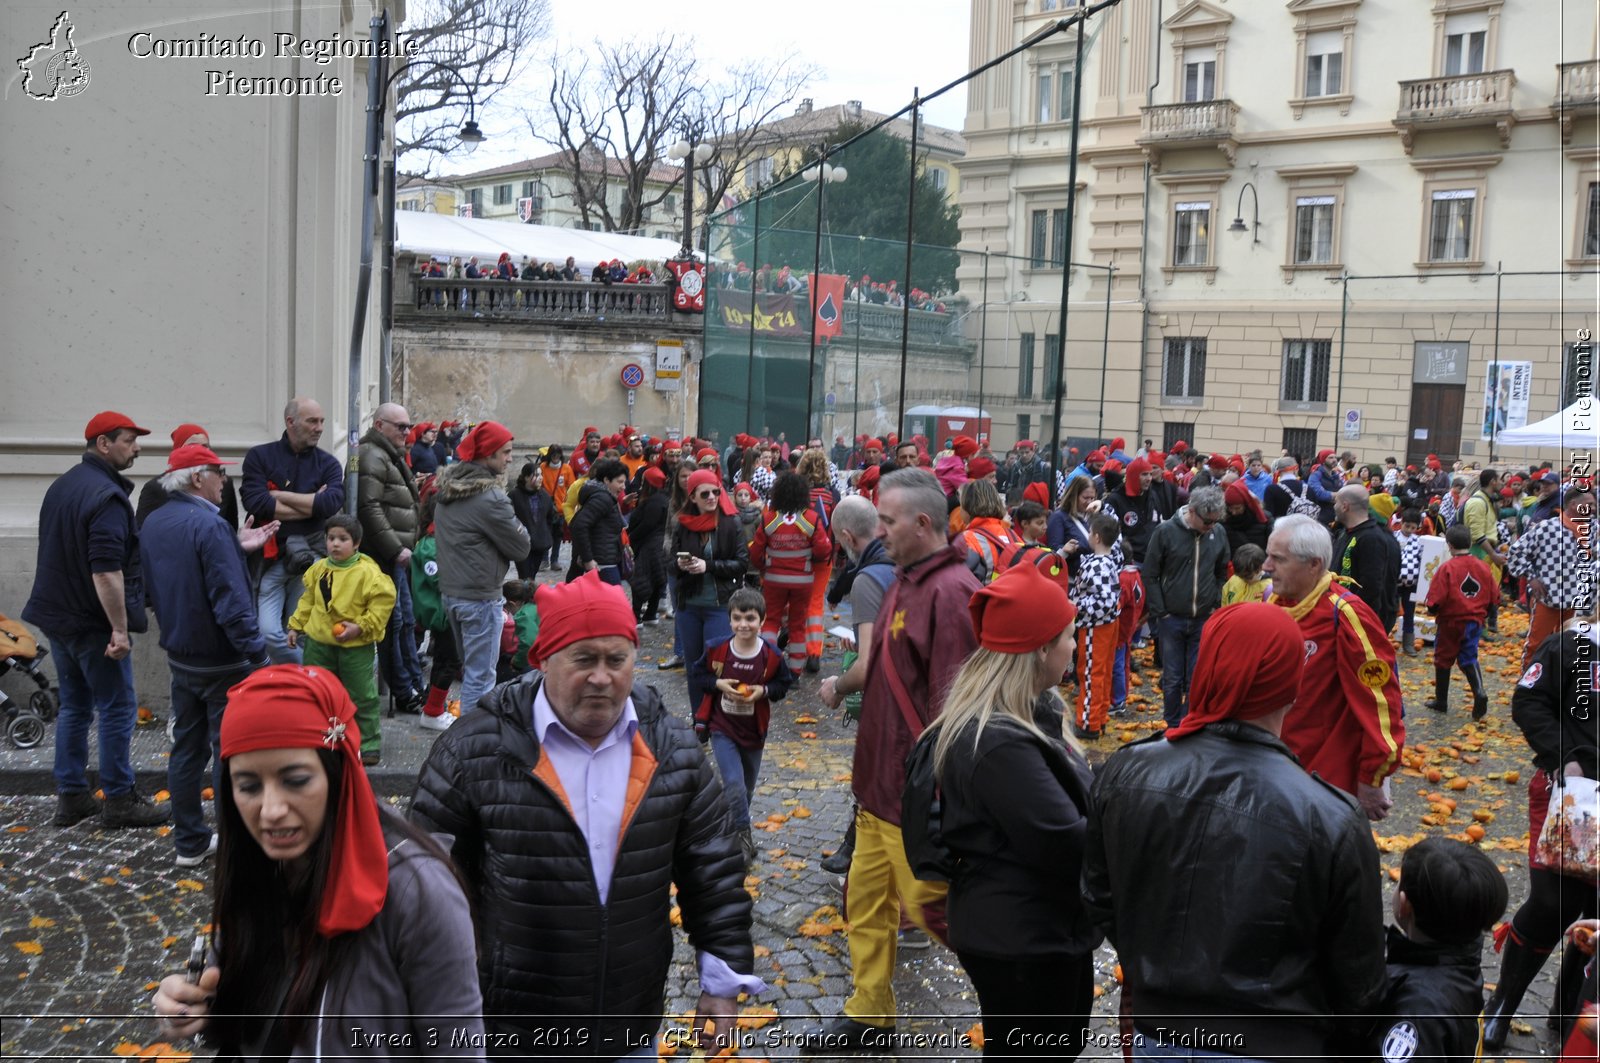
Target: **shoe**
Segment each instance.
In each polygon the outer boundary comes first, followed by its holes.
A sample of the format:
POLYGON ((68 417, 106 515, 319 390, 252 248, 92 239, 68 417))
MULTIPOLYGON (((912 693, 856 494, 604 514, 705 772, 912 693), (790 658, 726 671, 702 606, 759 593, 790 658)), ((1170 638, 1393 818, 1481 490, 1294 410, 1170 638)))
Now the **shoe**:
POLYGON ((1489 700, 1487 695, 1483 693, 1475 694, 1471 718, 1475 721, 1479 721, 1485 718, 1487 714, 1489 705, 1489 700))
POLYGON ((366 767, 378 766, 381 762, 381 754, 376 751, 363 751, 360 756, 361 764, 366 767))
POLYGON ((747 826, 740 832, 739 839, 741 850, 747 869, 753 867, 756 861, 757 853, 757 848, 753 838, 751 827, 747 826))
POLYGON ((1538 952, 1520 943, 1513 933, 1504 943, 1496 989, 1485 1005, 1483 1014, 1482 1041, 1484 1052, 1499 1054, 1504 1047, 1518 1006, 1524 994, 1549 955, 1548 951, 1538 952))
POLYGON ((392 698, 394 711, 408 715, 419 715, 426 700, 426 695, 414 691, 402 696, 392 698))
POLYGON ((1092 730, 1081 728, 1074 721, 1070 725, 1072 732, 1077 739, 1084 741, 1097 741, 1101 736, 1102 732, 1098 730, 1092 730))
POLYGON ((193 868, 201 866, 207 859, 217 853, 218 835, 213 831, 207 848, 200 853, 192 856, 187 856, 180 854, 175 857, 174 863, 177 868, 193 868))
POLYGON ((664 606, 661 614, 663 619, 668 620, 673 620, 675 617, 675 612, 671 605, 669 604, 664 606))
POLYGON ((53 822, 56 827, 70 827, 85 819, 102 813, 102 803, 90 791, 78 791, 59 794, 57 810, 53 822))
POLYGON ((1407 639, 1403 642, 1402 649, 1403 654, 1410 657, 1415 657, 1419 655, 1413 639, 1407 639))
POLYGON ((1438 713, 1448 713, 1448 702, 1441 699, 1435 698, 1430 698, 1423 702, 1424 707, 1438 713))
POLYGON ((133 789, 126 793, 107 797, 102 811, 102 822, 105 827, 116 828, 153 826, 165 823, 170 819, 170 807, 165 803, 156 805, 133 789))
POLYGON ((457 718, 446 711, 437 716, 421 715, 418 720, 418 726, 422 729, 442 732, 449 729, 457 718))
POLYGON ((659 662, 656 666, 658 670, 675 670, 684 668, 684 660, 680 655, 675 655, 665 660, 659 662))
POLYGON ((869 1052, 886 1053, 892 1051, 895 1041, 895 1026, 870 1026, 843 1016, 822 1027, 809 1030, 801 1035, 799 1047, 802 1054, 828 1054, 869 1052))
POLYGON ((898 931, 898 947, 905 949, 926 949, 931 947, 932 940, 927 933, 918 928, 909 928, 898 931))
POLYGON ((821 658, 817 656, 807 656, 804 668, 806 673, 813 674, 819 673, 821 668, 821 658))
POLYGON ((1108 714, 1114 717, 1123 717, 1131 715, 1130 710, 1125 702, 1116 702, 1111 705, 1108 714))
POLYGON ((1496 641, 1500 634, 1497 628, 1490 628, 1486 627, 1480 630, 1480 640, 1489 642, 1496 641))
POLYGON ((852 816, 851 822, 837 850, 830 856, 825 857, 820 863, 821 868, 830 874, 837 875, 846 875, 850 869, 856 838, 855 820, 852 816))

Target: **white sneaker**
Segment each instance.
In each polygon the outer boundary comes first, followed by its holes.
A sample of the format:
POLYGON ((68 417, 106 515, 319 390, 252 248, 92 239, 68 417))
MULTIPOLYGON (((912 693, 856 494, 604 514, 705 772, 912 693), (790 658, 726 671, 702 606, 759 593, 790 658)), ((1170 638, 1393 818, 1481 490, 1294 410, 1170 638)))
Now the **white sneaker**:
POLYGON ((201 866, 207 859, 216 853, 218 842, 218 835, 213 832, 206 850, 200 854, 190 856, 176 855, 174 862, 177 868, 193 868, 201 866))
POLYGON ((445 732, 457 718, 447 711, 437 716, 431 716, 424 714, 419 717, 418 726, 423 729, 445 732))

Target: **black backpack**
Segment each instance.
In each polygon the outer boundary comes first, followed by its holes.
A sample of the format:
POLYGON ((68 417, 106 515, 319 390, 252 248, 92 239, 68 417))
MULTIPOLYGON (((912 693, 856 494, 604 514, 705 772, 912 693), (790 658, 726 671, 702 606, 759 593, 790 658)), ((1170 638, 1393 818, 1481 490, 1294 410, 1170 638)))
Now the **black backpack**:
POLYGON ((942 796, 934 770, 933 750, 937 733, 936 729, 925 731, 919 736, 906 760, 906 779, 902 793, 901 810, 901 830, 904 849, 908 864, 916 878, 923 881, 952 882, 958 868, 958 860, 946 846, 942 833, 942 796))

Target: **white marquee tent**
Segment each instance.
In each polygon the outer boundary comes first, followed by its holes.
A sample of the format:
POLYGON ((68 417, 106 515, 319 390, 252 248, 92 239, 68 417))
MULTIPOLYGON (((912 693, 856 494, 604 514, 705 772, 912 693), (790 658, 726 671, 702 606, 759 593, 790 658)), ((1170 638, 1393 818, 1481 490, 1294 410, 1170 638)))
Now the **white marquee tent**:
POLYGON ((620 259, 626 264, 642 260, 661 262, 678 256, 680 241, 548 226, 455 217, 417 211, 396 212, 396 250, 441 258, 477 256, 481 263, 493 264, 502 252, 508 252, 519 267, 524 256, 542 263, 551 259, 561 265, 569 255, 586 274, 599 262, 620 259))
POLYGON ((1555 447, 1593 449, 1600 448, 1600 400, 1588 396, 1579 400, 1556 414, 1524 427, 1507 429, 1498 433, 1495 438, 1496 449, 1511 447, 1555 447))

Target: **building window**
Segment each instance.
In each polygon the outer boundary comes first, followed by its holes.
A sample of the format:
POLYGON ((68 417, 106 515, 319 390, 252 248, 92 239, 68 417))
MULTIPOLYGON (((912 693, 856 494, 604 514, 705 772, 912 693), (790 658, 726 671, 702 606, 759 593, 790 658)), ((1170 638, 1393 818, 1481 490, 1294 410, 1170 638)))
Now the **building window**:
POLYGON ((475 218, 481 218, 483 215, 483 188, 474 188, 469 191, 468 197, 470 212, 469 216, 475 218))
POLYGON ((1065 265, 1067 260, 1066 235, 1066 209, 1056 209, 1051 212, 1051 263, 1053 267, 1059 268, 1065 265))
POLYGON ((1163 376, 1163 397, 1168 400, 1198 400, 1204 397, 1206 342, 1204 337, 1178 337, 1165 340, 1163 376))
POLYGON ((1429 250, 1429 260, 1436 262, 1465 262, 1471 260, 1474 205, 1476 201, 1476 191, 1471 189, 1445 189, 1432 192, 1429 250))
POLYGON ((1284 428, 1282 438, 1282 447, 1301 464, 1302 468, 1308 468, 1307 461, 1318 450, 1316 429, 1284 428))
POLYGON ((1031 439, 1032 435, 1031 414, 1019 414, 1017 424, 1017 436, 1018 440, 1031 439))
POLYGON ((1343 91, 1343 34, 1337 31, 1326 31, 1308 35, 1304 89, 1304 96, 1308 98, 1337 95, 1343 91))
POLYGON ((1294 260, 1295 264, 1325 264, 1334 262, 1334 222, 1336 199, 1333 195, 1297 196, 1294 260))
POLYGON ((494 202, 495 206, 510 205, 512 198, 512 185, 508 183, 494 186, 494 202))
POLYGON ((1048 212, 1044 210, 1033 210, 1030 217, 1030 267, 1035 268, 1043 268, 1046 264, 1048 252, 1047 243, 1047 230, 1048 212))
POLYGON ((421 210, 420 202, 416 200, 406 200, 398 203, 396 208, 399 210, 416 212, 421 210))
POLYGON ((670 214, 676 211, 676 198, 675 194, 669 193, 665 195, 662 203, 663 209, 670 214))
POLYGON ((1191 443, 1195 440, 1195 422, 1163 422, 1163 440, 1162 449, 1164 453, 1170 454, 1175 444, 1180 441, 1191 443))
POLYGON ((1073 112, 1073 66, 1070 61, 1041 63, 1036 68, 1035 76, 1036 110, 1037 120, 1040 124, 1071 121, 1073 112))
POLYGON ((1020 333, 1019 342, 1018 388, 1017 392, 1018 398, 1024 399, 1033 398, 1035 335, 1030 332, 1020 333))
POLYGON ((1448 25, 1445 41, 1444 76, 1454 76, 1481 73, 1485 68, 1487 32, 1483 29, 1450 33, 1448 25))
POLYGON ((524 180, 522 184, 521 198, 531 198, 535 196, 535 180, 524 180))
POLYGON ((945 191, 948 187, 948 172, 942 168, 929 168, 927 172, 930 180, 934 188, 940 191, 945 191))
POLYGON ((1600 182, 1589 182, 1582 258, 1600 258, 1600 182))
POLYGON ((772 182, 774 162, 772 157, 764 157, 752 161, 749 166, 750 183, 756 186, 764 186, 772 182))
POLYGON ((1281 399, 1284 403, 1298 405, 1323 404, 1327 403, 1332 349, 1331 340, 1284 340, 1281 399))
POLYGON ((1060 336, 1055 334, 1046 334, 1044 345, 1044 391, 1042 397, 1051 401, 1055 399, 1058 387, 1057 367, 1060 354, 1060 336))
POLYGON ((1206 266, 1209 261, 1209 241, 1211 204, 1207 202, 1180 202, 1175 205, 1173 266, 1206 266))
POLYGON ((1186 49, 1184 65, 1183 102, 1201 102, 1216 99, 1216 63, 1215 50, 1206 48, 1186 49))
POLYGON ((1048 123, 1056 120, 1053 114, 1053 77, 1052 72, 1047 70, 1038 72, 1037 79, 1037 93, 1038 107, 1037 122, 1042 123, 1048 123))

